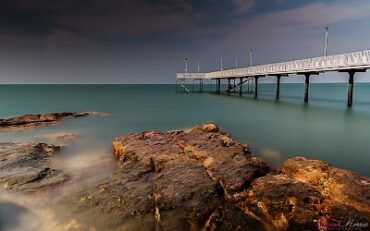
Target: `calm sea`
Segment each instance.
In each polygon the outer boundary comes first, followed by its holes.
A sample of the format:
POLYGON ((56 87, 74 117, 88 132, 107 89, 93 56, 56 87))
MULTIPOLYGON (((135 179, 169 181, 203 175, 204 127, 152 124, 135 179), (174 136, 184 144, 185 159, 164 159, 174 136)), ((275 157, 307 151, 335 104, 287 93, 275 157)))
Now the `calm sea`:
POLYGON ((111 156, 110 148, 113 137, 131 132, 155 129, 162 131, 187 128, 200 123, 215 122, 224 130, 240 141, 249 144, 254 154, 263 158, 276 167, 285 159, 299 155, 315 159, 320 159, 338 167, 345 168, 370 176, 370 84, 355 84, 353 109, 346 108, 347 84, 312 84, 310 90, 310 101, 306 106, 303 102, 303 84, 282 84, 280 102, 274 101, 274 84, 261 84, 259 90, 259 99, 254 99, 252 95, 239 96, 235 94, 230 96, 205 93, 199 94, 175 93, 175 85, 0 85, 0 117, 10 117, 24 114, 73 111, 77 112, 92 111, 108 112, 107 116, 65 120, 58 126, 47 127, 25 132, 9 133, 0 133, 0 142, 25 140, 32 141, 44 141, 46 134, 65 132, 72 132, 79 136, 76 140, 67 144, 63 155, 69 156, 89 153, 93 154, 99 152, 104 155, 111 156))

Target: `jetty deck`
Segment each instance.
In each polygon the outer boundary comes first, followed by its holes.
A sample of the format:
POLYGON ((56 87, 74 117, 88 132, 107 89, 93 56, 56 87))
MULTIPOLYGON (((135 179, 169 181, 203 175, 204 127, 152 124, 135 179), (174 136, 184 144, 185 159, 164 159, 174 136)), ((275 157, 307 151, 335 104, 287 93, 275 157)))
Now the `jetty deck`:
POLYGON ((276 94, 276 98, 278 101, 280 94, 280 81, 281 77, 289 77, 289 75, 303 75, 305 78, 304 102, 307 103, 309 99, 309 91, 310 77, 321 73, 330 72, 347 72, 349 77, 348 80, 348 95, 347 106, 351 107, 353 100, 353 86, 355 74, 358 72, 366 72, 366 70, 370 68, 370 50, 365 51, 311 58, 284 62, 246 67, 240 68, 220 70, 204 73, 177 73, 176 78, 176 84, 182 86, 188 92, 195 92, 183 86, 187 80, 191 80, 193 84, 199 84, 199 92, 203 92, 203 87, 204 81, 208 80, 212 85, 215 79, 216 89, 216 93, 220 95, 221 80, 228 80, 226 93, 230 94, 231 90, 239 89, 239 94, 243 95, 243 84, 248 83, 253 80, 255 89, 254 90, 254 97, 258 98, 258 79, 268 76, 275 76, 277 80, 276 94), (232 80, 234 84, 230 84, 232 80))

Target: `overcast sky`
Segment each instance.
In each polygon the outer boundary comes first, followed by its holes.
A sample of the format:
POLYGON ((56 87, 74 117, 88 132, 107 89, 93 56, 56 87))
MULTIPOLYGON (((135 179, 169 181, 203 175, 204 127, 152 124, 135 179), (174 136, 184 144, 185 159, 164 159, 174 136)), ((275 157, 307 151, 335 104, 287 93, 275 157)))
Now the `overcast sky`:
MULTIPOLYGON (((189 58, 189 71, 196 71, 196 61, 200 59, 201 71, 219 70, 219 59, 223 56, 224 68, 235 67, 235 57, 239 58, 239 66, 246 66, 249 62, 249 49, 254 48, 254 64, 262 64, 318 56, 324 53, 324 25, 330 25, 329 54, 366 50, 370 48, 370 0, 328 0, 324 1, 312 0, 148 0, 10 0, 1 2, 0 13, 0 83, 174 83, 175 73, 184 71, 184 57, 189 58)), ((324 75, 316 80, 335 81, 335 75, 324 75)), ((359 80, 370 80, 370 73, 359 74, 359 80)))

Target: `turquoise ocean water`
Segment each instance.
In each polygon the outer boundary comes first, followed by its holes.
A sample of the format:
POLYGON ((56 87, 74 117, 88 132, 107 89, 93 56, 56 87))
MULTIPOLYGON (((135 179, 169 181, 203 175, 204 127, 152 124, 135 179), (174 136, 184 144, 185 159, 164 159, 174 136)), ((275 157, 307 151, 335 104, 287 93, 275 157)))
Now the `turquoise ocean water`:
POLYGON ((47 127, 24 132, 8 133, 0 133, 0 142, 8 141, 35 140, 42 141, 43 134, 59 132, 73 132, 80 136, 68 145, 61 155, 77 155, 81 152, 94 154, 94 150, 103 150, 104 155, 111 155, 110 149, 113 137, 131 132, 155 129, 164 131, 174 129, 188 128, 194 125, 207 122, 215 122, 224 130, 240 141, 249 144, 254 154, 265 159, 273 165, 277 165, 287 158, 298 155, 326 161, 335 166, 349 169, 370 176, 370 84, 358 83, 355 87, 353 109, 346 108, 347 84, 312 84, 310 90, 310 101, 306 106, 303 102, 303 84, 281 84, 281 101, 274 101, 275 84, 261 84, 259 88, 259 98, 255 100, 251 94, 240 97, 236 94, 230 96, 205 93, 199 94, 175 93, 175 85, 0 85, 0 118, 9 117, 25 114, 72 111, 80 112, 89 111, 108 112, 109 116, 83 118, 66 120, 57 126, 47 127))

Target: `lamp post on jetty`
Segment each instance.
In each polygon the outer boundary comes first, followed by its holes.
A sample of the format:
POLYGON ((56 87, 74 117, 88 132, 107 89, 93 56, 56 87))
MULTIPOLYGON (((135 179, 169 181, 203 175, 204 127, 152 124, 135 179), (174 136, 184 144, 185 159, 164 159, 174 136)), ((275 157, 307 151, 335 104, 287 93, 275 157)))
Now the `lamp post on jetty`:
POLYGON ((251 47, 250 52, 250 66, 253 66, 253 50, 251 47))
POLYGON ((328 40, 329 26, 325 26, 325 41, 324 56, 326 57, 328 54, 328 40))
POLYGON ((188 58, 185 58, 185 73, 188 73, 188 58))
MULTIPOLYGON (((250 57, 249 56, 250 60, 250 67, 253 66, 253 48, 250 49, 250 53, 249 55, 250 57)), ((250 93, 250 80, 248 80, 248 91, 246 92, 250 93)))

